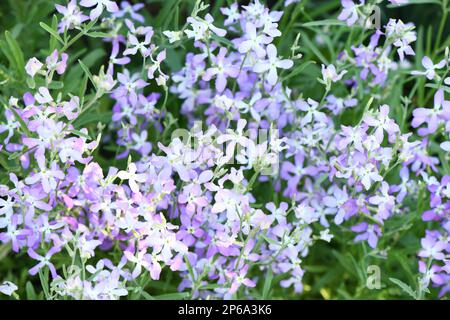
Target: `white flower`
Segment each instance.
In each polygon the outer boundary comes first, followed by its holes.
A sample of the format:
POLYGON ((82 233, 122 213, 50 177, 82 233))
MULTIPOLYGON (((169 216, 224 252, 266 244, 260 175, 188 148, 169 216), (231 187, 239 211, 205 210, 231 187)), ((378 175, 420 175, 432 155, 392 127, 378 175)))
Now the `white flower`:
POLYGON ((2 293, 6 295, 10 296, 19 288, 15 284, 9 281, 4 281, 2 285, 0 285, 0 293, 2 293))
POLYGON ((34 58, 29 59, 25 67, 25 69, 28 75, 29 75, 32 77, 34 77, 38 71, 39 72, 42 69, 43 65, 37 58, 33 57, 34 58))
POLYGON ((220 37, 224 37, 226 34, 226 30, 215 27, 212 23, 214 20, 210 14, 206 14, 205 19, 203 19, 196 17, 188 17, 187 21, 193 29, 191 30, 185 30, 185 32, 189 38, 193 38, 197 41, 202 40, 209 38, 209 31, 214 33, 220 37))
POLYGON ((284 59, 282 60, 277 57, 277 49, 273 44, 269 44, 266 49, 267 53, 267 59, 256 63, 253 69, 255 72, 260 73, 268 72, 267 79, 268 83, 272 85, 272 86, 276 84, 278 79, 277 68, 286 69, 290 69, 293 65, 293 61, 288 59, 284 59))
POLYGON ((173 43, 180 40, 182 35, 181 31, 170 31, 168 30, 163 32, 163 34, 169 39, 169 43, 173 43))
POLYGON ((118 173, 118 177, 123 180, 128 180, 129 185, 131 189, 134 193, 138 193, 139 191, 139 185, 136 183, 138 182, 142 183, 146 181, 146 175, 144 174, 138 174, 136 173, 137 169, 136 165, 134 163, 130 163, 128 167, 128 171, 121 171, 118 173))
POLYGON ((107 0, 81 0, 80 5, 84 7, 95 7, 90 13, 90 20, 94 20, 99 17, 102 13, 104 9, 105 6, 107 10, 107 11, 113 13, 119 11, 119 7, 117 5, 115 1, 107 0))
POLYGON ((331 240, 334 236, 331 234, 329 234, 329 229, 325 229, 320 232, 320 239, 326 241, 326 242, 330 242, 331 240))
POLYGON ((334 65, 332 64, 328 66, 326 66, 322 64, 322 75, 323 79, 320 82, 326 85, 328 90, 330 88, 331 84, 341 80, 343 76, 348 72, 345 70, 338 74, 334 65))
POLYGON ((240 44, 238 49, 240 53, 246 53, 253 50, 259 58, 263 58, 266 53, 262 45, 268 44, 273 40, 271 38, 262 34, 262 33, 258 34, 255 25, 249 22, 245 26, 245 32, 247 40, 244 41, 240 44))

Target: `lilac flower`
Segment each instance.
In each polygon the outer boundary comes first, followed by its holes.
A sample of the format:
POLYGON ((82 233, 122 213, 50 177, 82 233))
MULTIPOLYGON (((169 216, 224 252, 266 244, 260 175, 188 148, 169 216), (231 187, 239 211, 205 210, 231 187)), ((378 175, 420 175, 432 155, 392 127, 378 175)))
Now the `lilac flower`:
POLYGON ((444 253, 441 252, 447 247, 447 243, 442 241, 437 240, 428 235, 424 238, 421 240, 422 250, 417 254, 421 257, 428 258, 428 257, 433 258, 437 260, 443 260, 445 257, 444 253))
POLYGON ((266 49, 268 59, 261 61, 257 62, 253 68, 254 71, 258 73, 263 73, 267 72, 267 80, 269 84, 273 86, 277 83, 278 77, 277 72, 277 68, 286 69, 290 69, 293 65, 293 61, 288 59, 280 60, 277 56, 277 49, 273 44, 269 44, 266 49))
POLYGON ((4 243, 11 242, 12 248, 14 252, 19 252, 20 247, 22 247, 27 236, 31 234, 30 230, 25 229, 21 229, 20 226, 23 222, 22 216, 15 214, 11 216, 10 223, 8 224, 8 228, 6 232, 0 234, 0 241, 4 243))
POLYGON ((106 8, 107 12, 115 13, 119 11, 119 7, 117 5, 115 1, 107 0, 81 0, 80 5, 84 7, 95 7, 90 13, 90 19, 93 20, 97 19, 102 13, 106 6, 106 8))
POLYGON ((227 277, 231 279, 231 286, 228 292, 230 294, 234 294, 238 289, 241 285, 243 285, 249 287, 255 287, 256 283, 250 279, 245 277, 247 276, 246 275, 248 270, 248 265, 246 265, 237 272, 227 271, 227 277))
POLYGON ((413 119, 411 124, 415 128, 426 122, 428 126, 427 129, 418 130, 421 135, 426 135, 434 133, 437 130, 439 123, 443 116, 443 112, 442 108, 446 109, 450 108, 450 101, 446 101, 444 97, 444 89, 440 89, 435 93, 434 100, 434 109, 418 108, 413 111, 413 119))
POLYGON ((405 24, 400 20, 390 19, 386 27, 386 37, 393 39, 393 43, 396 48, 397 46, 397 52, 399 56, 401 61, 403 61, 405 55, 416 55, 410 44, 415 41, 417 38, 416 34, 413 30, 414 26, 413 24, 405 24))
POLYGON ((145 252, 147 251, 143 250, 137 252, 136 257, 132 252, 128 251, 124 251, 124 255, 127 259, 129 261, 135 264, 135 267, 132 273, 132 275, 133 279, 136 279, 141 274, 142 270, 142 268, 149 269, 150 265, 147 258, 149 255, 145 252))
POLYGON ((204 231, 200 228, 201 224, 201 223, 194 218, 192 219, 186 214, 182 214, 180 218, 181 220, 182 227, 178 233, 177 231, 177 238, 185 243, 188 247, 193 245, 195 243, 196 239, 202 237, 204 233, 204 231))
POLYGON ((129 71, 127 70, 123 73, 118 73, 117 77, 121 85, 116 89, 115 89, 113 94, 114 98, 118 99, 122 99, 129 98, 131 103, 134 104, 137 102, 137 90, 144 88, 148 84, 143 80, 141 79, 139 74, 130 75, 129 71))
POLYGON ((434 284, 441 285, 445 282, 444 278, 441 272, 442 268, 437 265, 433 264, 430 268, 427 268, 426 263, 422 261, 419 261, 419 268, 418 268, 420 273, 424 274, 424 281, 426 286, 428 286, 429 281, 431 280, 434 284))
POLYGON ((424 72, 416 71, 412 71, 411 74, 416 75, 424 75, 430 80, 434 79, 436 75, 436 71, 434 70, 441 69, 446 65, 446 61, 445 60, 441 60, 438 64, 434 65, 432 61, 429 57, 425 56, 422 59, 422 65, 425 67, 426 71, 424 72))
POLYGON ((353 98, 345 99, 336 97, 333 95, 329 95, 326 99, 327 103, 328 103, 325 107, 329 109, 335 115, 337 115, 347 108, 352 108, 356 106, 357 104, 357 100, 353 98))
POLYGON ((214 19, 210 14, 207 14, 204 19, 197 17, 191 17, 187 18, 187 22, 189 23, 193 30, 187 29, 186 28, 185 32, 188 38, 194 38, 196 41, 208 39, 211 31, 220 37, 224 37, 226 34, 226 30, 218 28, 213 25, 214 19))
POLYGON ((318 172, 316 168, 312 166, 305 167, 305 156, 300 153, 295 156, 295 165, 288 161, 283 162, 281 170, 281 177, 288 181, 288 186, 285 192, 287 194, 292 194, 297 192, 297 187, 300 181, 304 176, 309 175, 313 176, 318 172))
POLYGON ((112 75, 114 71, 114 65, 125 65, 127 64, 132 60, 128 57, 117 58, 117 57, 119 53, 119 47, 120 45, 118 41, 113 41, 112 44, 112 49, 109 62, 108 71, 107 73, 112 75))
POLYGON ((321 82, 326 85, 326 86, 329 91, 331 84, 341 80, 343 76, 348 72, 345 70, 342 71, 338 74, 334 65, 324 66, 326 65, 322 64, 322 78, 321 82))
POLYGON ((239 66, 233 65, 229 58, 226 58, 227 50, 226 48, 222 47, 219 52, 217 56, 211 56, 212 62, 214 66, 207 69, 203 76, 203 80, 210 81, 212 77, 216 76, 216 80, 215 84, 217 92, 223 92, 226 86, 227 82, 227 77, 236 78, 239 74, 239 66))
POLYGON ((10 296, 19 288, 15 284, 9 281, 4 281, 0 286, 0 293, 2 293, 6 295, 10 296))
POLYGON ((356 236, 354 240, 355 242, 364 241, 368 241, 369 246, 373 248, 376 248, 378 241, 379 236, 380 238, 381 232, 381 231, 378 225, 370 225, 365 222, 363 222, 359 224, 352 227, 351 230, 360 234, 356 236))
POLYGON ((241 15, 239 12, 238 4, 235 2, 229 6, 220 8, 221 13, 227 17, 224 22, 224 25, 227 26, 233 24, 240 19, 241 15))
MULTIPOLYGON (((244 41, 240 43, 238 50, 242 53, 246 53, 250 51, 254 51, 259 59, 265 56, 266 52, 263 47, 263 45, 269 44, 273 39, 263 34, 258 34, 255 25, 247 21, 245 28, 245 34, 246 36, 244 41)), ((273 49, 272 52, 273 54, 273 49)))
POLYGON ((393 206, 394 208, 395 202, 394 197, 389 194, 389 186, 384 180, 381 185, 381 193, 378 195, 373 196, 369 198, 369 203, 373 204, 378 206, 378 209, 376 218, 381 221, 388 219, 392 212, 393 206))
POLYGON ((389 109, 390 109, 388 105, 381 105, 379 111, 379 112, 376 116, 368 115, 364 116, 363 121, 370 126, 376 128, 375 132, 375 136, 377 139, 378 143, 382 144, 384 137, 384 131, 388 132, 389 141, 394 143, 395 139, 395 134, 400 132, 400 128, 398 126, 395 121, 389 118, 389 109))
POLYGON ((344 206, 347 202, 349 199, 348 195, 345 189, 341 190, 337 188, 335 188, 333 194, 325 197, 324 196, 323 203, 332 210, 333 213, 336 213, 334 220, 336 224, 341 224, 344 220, 346 218, 347 212, 346 214, 346 209, 344 206))
POLYGON ((85 21, 90 18, 86 16, 80 11, 80 9, 77 5, 77 0, 71 0, 67 5, 67 7, 57 4, 55 4, 55 7, 58 12, 63 15, 62 19, 58 26, 58 33, 64 33, 65 31, 80 27, 85 21))
POLYGON ((14 134, 16 129, 20 127, 20 126, 19 122, 17 122, 13 113, 11 110, 5 110, 5 117, 7 122, 5 124, 1 123, 0 124, 0 133, 6 132, 7 130, 8 134, 6 138, 5 137, 3 142, 6 146, 9 143, 10 139, 14 134))
POLYGON ((275 204, 272 202, 266 204, 266 207, 272 214, 273 219, 279 223, 279 224, 284 225, 286 224, 287 220, 286 220, 288 205, 286 202, 282 202, 279 204, 279 208, 276 208, 275 204))
POLYGON ((49 269, 53 278, 56 278, 57 276, 56 270, 54 266, 50 261, 51 257, 56 253, 57 253, 62 249, 60 248, 55 246, 50 249, 44 256, 39 255, 31 248, 29 248, 27 253, 31 258, 39 261, 39 263, 29 270, 30 275, 34 275, 38 273, 39 270, 47 266, 49 269))
POLYGON ((346 21, 347 25, 350 26, 354 25, 355 23, 358 19, 359 18, 357 8, 365 3, 365 0, 359 0, 361 4, 355 4, 354 1, 350 0, 341 0, 341 3, 343 7, 342 11, 338 17, 339 20, 346 21))
POLYGON ((316 122, 326 122, 327 118, 323 112, 319 111, 319 103, 309 98, 308 99, 307 101, 301 100, 298 101, 298 109, 306 113, 307 114, 302 117, 300 124, 303 126, 313 121, 316 122))
POLYGON ((369 190, 372 185, 373 182, 379 182, 383 180, 383 179, 379 174, 377 169, 373 164, 369 163, 367 163, 367 164, 360 168, 360 169, 357 173, 361 180, 361 182, 366 190, 369 190))
POLYGON ((56 161, 52 162, 50 168, 47 168, 42 157, 39 157, 37 160, 40 170, 40 172, 35 173, 25 179, 25 183, 32 185, 40 182, 44 191, 48 193, 57 189, 56 188, 58 181, 64 179, 65 176, 63 172, 60 170, 56 161))
POLYGON ((127 1, 122 1, 120 5, 122 9, 112 14, 116 17, 121 18, 128 14, 132 17, 131 18, 142 23, 144 23, 144 17, 140 14, 136 12, 140 10, 145 6, 143 3, 131 4, 127 1))
POLYGON ((54 71, 55 71, 60 75, 64 73, 66 69, 67 65, 68 56, 66 53, 62 53, 61 56, 61 60, 59 60, 59 52, 55 49, 52 54, 48 57, 46 59, 46 65, 49 72, 54 71))

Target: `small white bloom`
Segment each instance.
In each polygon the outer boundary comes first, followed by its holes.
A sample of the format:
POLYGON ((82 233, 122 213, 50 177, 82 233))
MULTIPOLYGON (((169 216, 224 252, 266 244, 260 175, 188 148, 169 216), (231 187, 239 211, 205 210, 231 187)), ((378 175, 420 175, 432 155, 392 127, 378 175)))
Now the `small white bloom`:
POLYGON ((166 30, 168 31, 164 31, 163 33, 168 39, 171 44, 180 40, 181 38, 182 33, 179 31, 172 31, 166 30))
POLYGON ((6 295, 10 296, 19 288, 15 284, 9 281, 4 281, 2 285, 0 285, 0 293, 2 293, 6 295))
POLYGON ((330 242, 331 240, 334 236, 331 234, 329 234, 329 229, 325 229, 320 232, 320 239, 326 241, 326 242, 330 242))
POLYGON ((338 74, 334 65, 332 64, 328 66, 326 66, 322 64, 322 75, 323 79, 321 82, 326 85, 329 90, 331 83, 334 83, 341 80, 343 76, 348 72, 345 70, 338 74))
POLYGON ((32 77, 34 77, 38 71, 39 72, 42 69, 43 65, 37 58, 33 57, 34 58, 29 59, 25 67, 25 69, 28 75, 29 75, 32 77))
POLYGON ((276 84, 278 79, 277 68, 286 69, 290 69, 293 65, 293 61, 288 59, 284 59, 282 60, 277 57, 277 49, 273 44, 269 44, 266 49, 267 53, 267 59, 256 63, 253 70, 258 73, 262 73, 267 72, 267 79, 268 83, 272 86, 276 84))

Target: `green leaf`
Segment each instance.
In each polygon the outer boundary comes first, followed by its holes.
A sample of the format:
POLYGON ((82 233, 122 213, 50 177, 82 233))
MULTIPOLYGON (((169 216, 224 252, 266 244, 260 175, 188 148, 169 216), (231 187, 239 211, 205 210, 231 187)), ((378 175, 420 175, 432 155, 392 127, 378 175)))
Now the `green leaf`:
POLYGON ((280 245, 278 242, 270 238, 269 238, 265 235, 261 235, 264 240, 270 244, 277 245, 277 246, 280 245))
POLYGON ((107 38, 111 37, 111 34, 103 32, 89 32, 91 33, 87 33, 86 35, 93 38, 107 38))
POLYGON ((96 89, 96 85, 93 79, 93 78, 92 74, 87 66, 79 59, 78 61, 81 67, 86 74, 90 80, 91 82, 94 86, 96 89))
POLYGON ((27 300, 36 300, 37 298, 37 296, 33 286, 31 282, 29 280, 26 284, 26 294, 27 300))
POLYGON ((75 120, 74 125, 77 129, 88 124, 92 122, 98 122, 107 123, 111 120, 112 112, 108 111, 109 112, 91 113, 86 113, 81 116, 75 120))
POLYGON ((317 63, 314 61, 308 61, 303 63, 294 69, 293 70, 292 72, 285 77, 284 76, 283 81, 285 81, 299 74, 306 68, 309 66, 309 65, 317 63))
POLYGON ((387 7, 390 8, 396 8, 402 6, 412 5, 417 4, 435 4, 440 5, 442 4, 442 0, 410 0, 406 3, 405 3, 398 5, 389 4, 387 7))
POLYGON ((40 22, 39 25, 46 31, 51 35, 58 41, 63 45, 64 45, 64 42, 60 35, 58 34, 56 30, 54 30, 54 29, 43 22, 40 22))
POLYGON ((413 298, 416 299, 417 297, 415 291, 409 286, 400 280, 395 278, 389 278, 389 280, 395 284, 402 289, 402 290, 413 298))
POLYGON ((262 298, 263 300, 267 299, 270 291, 273 278, 273 272, 271 268, 269 268, 267 272, 262 294, 262 298))
POLYGON ((320 51, 313 43, 306 34, 303 34, 301 39, 304 43, 305 47, 309 49, 323 64, 328 65, 329 65, 329 62, 328 61, 320 51))
POLYGON ((89 140, 93 140, 92 139, 89 135, 82 132, 78 130, 70 130, 71 133, 83 138, 85 138, 89 140))
MULTIPOLYGON (((56 37, 52 36, 49 41, 50 51, 54 52, 53 51, 57 48, 57 41, 59 41, 56 37)), ((53 30, 57 30, 58 26, 58 20, 56 15, 53 15, 52 24, 52 28, 53 30)))
POLYGON ((354 267, 353 263, 349 257, 335 250, 332 251, 332 252, 334 256, 338 259, 340 263, 349 273, 353 275, 357 275, 357 273, 354 267))
POLYGON ((342 21, 335 19, 325 19, 327 20, 322 20, 314 21, 298 24, 298 26, 303 27, 309 27, 328 26, 343 26, 348 27, 346 23, 343 21, 342 21))
POLYGON ((14 39, 9 31, 5 31, 5 38, 14 61, 15 68, 17 72, 20 76, 24 78, 25 76, 25 61, 23 53, 17 41, 14 39))
POLYGON ((151 296, 156 300, 178 300, 185 299, 189 297, 190 297, 190 293, 186 292, 183 292, 179 293, 174 293, 164 294, 155 296, 151 296))

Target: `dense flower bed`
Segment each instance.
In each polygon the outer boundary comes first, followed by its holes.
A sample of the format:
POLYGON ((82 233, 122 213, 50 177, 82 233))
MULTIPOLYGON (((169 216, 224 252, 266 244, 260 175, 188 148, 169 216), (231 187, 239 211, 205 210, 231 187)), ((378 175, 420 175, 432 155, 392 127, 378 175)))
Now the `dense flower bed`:
POLYGON ((316 1, 294 0, 238 4, 231 1, 169 1, 145 3, 103 0, 38 1, 21 4, 10 2, 0 5, 14 12, 24 10, 30 14, 4 19, 6 32, 0 42, 1 119, 0 128, 0 260, 0 293, 23 299, 109 299, 196 298, 201 299, 322 298, 444 298, 450 290, 450 139, 450 76, 450 56, 446 31, 447 1, 369 0, 316 1), (400 7, 414 8, 432 7, 433 16, 443 16, 439 25, 429 27, 388 17, 400 7))

